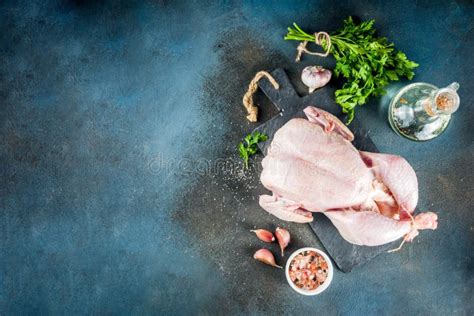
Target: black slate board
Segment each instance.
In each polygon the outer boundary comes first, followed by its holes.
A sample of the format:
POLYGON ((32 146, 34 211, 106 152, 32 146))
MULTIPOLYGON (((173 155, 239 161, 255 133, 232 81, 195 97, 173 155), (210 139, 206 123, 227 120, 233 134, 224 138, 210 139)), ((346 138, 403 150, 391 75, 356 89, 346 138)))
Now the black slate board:
MULTIPOLYGON (((279 110, 280 113, 254 130, 268 135, 269 139, 265 142, 259 143, 259 147, 265 155, 275 132, 292 118, 299 117, 305 118, 303 111, 304 108, 311 105, 316 106, 338 116, 343 122, 345 118, 341 111, 339 106, 334 102, 334 89, 330 87, 326 87, 304 97, 300 97, 296 92, 284 70, 282 69, 276 69, 271 73, 280 86, 279 90, 275 90, 271 84, 266 80, 260 80, 259 86, 265 94, 279 110)), ((391 243, 376 247, 358 246, 349 243, 342 238, 335 227, 327 217, 321 213, 313 213, 314 220, 309 224, 320 240, 328 253, 332 258, 339 269, 344 272, 350 272, 355 266, 362 265, 381 253, 398 246, 397 242, 391 243)), ((355 139, 353 143, 359 150, 374 152, 378 152, 377 148, 370 138, 367 131, 363 128, 355 118, 349 127, 354 134, 355 139)))

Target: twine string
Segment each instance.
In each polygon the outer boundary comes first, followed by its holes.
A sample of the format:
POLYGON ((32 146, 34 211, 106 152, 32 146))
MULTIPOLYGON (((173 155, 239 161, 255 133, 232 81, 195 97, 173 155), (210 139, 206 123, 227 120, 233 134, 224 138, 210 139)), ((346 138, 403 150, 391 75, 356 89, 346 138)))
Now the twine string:
POLYGON ((246 109, 248 114, 247 119, 251 122, 257 122, 258 107, 254 105, 253 100, 253 95, 256 91, 258 87, 258 82, 261 78, 265 77, 268 79, 275 89, 279 89, 279 85, 276 81, 268 72, 264 71, 259 71, 255 76, 250 83, 248 89, 243 98, 243 104, 246 109))
POLYGON ((299 62, 303 53, 308 53, 306 54, 324 57, 328 57, 331 47, 331 39, 328 33, 324 32, 316 32, 315 34, 314 32, 315 39, 314 43, 322 47, 322 43, 325 39, 327 46, 326 52, 322 53, 309 51, 306 47, 308 43, 308 41, 304 41, 299 44, 297 48, 297 51, 296 62, 299 62))

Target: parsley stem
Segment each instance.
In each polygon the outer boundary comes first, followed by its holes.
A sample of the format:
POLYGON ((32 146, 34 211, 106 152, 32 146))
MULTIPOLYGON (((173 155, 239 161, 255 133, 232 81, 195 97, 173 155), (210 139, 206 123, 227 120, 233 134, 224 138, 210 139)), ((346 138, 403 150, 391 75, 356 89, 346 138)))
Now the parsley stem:
MULTIPOLYGON (((344 23, 343 28, 331 34, 330 38, 332 45, 330 51, 336 61, 334 72, 336 77, 341 75, 348 80, 335 94, 337 103, 342 107, 343 112, 348 114, 347 125, 354 118, 354 110, 356 106, 365 104, 369 96, 376 96, 384 93, 384 87, 388 85, 390 81, 399 80, 402 76, 412 80, 414 73, 413 69, 419 65, 409 60, 403 52, 395 50, 393 43, 389 43, 386 38, 376 36, 373 28, 374 20, 366 21, 356 25, 350 16, 344 23)), ((315 42, 315 36, 304 31, 294 22, 293 26, 288 28, 288 32, 284 39, 289 40, 315 42)), ((324 38, 321 43, 323 48, 328 49, 324 38)))

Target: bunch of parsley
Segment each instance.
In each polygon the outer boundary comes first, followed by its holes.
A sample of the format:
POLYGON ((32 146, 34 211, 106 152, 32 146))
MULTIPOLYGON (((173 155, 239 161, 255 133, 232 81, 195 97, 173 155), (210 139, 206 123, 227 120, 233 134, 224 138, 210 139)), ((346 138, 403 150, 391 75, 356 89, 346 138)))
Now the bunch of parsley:
POLYGON ((257 153, 258 147, 257 149, 257 145, 259 142, 266 141, 268 137, 264 134, 258 133, 260 132, 256 132, 248 135, 244 138, 244 142, 239 143, 238 147, 239 151, 240 157, 244 160, 245 168, 248 169, 248 165, 249 157, 257 153))
MULTIPOLYGON (((334 73, 337 77, 341 75, 348 80, 342 87, 335 92, 336 101, 342 108, 343 112, 348 114, 347 125, 353 120, 355 107, 366 103, 369 96, 378 96, 385 93, 384 87, 391 81, 395 81, 402 77, 412 79, 414 75, 413 69, 419 65, 415 62, 408 60, 404 53, 395 49, 393 43, 389 43, 385 37, 376 37, 373 27, 374 20, 366 21, 356 25, 351 16, 343 22, 345 27, 330 35, 331 43, 330 53, 334 56, 336 63, 334 73)), ((294 22, 294 28, 289 28, 284 40, 293 40, 314 42, 315 36, 305 32, 294 22)), ((323 39, 322 44, 323 48, 327 50, 327 43, 323 39)))

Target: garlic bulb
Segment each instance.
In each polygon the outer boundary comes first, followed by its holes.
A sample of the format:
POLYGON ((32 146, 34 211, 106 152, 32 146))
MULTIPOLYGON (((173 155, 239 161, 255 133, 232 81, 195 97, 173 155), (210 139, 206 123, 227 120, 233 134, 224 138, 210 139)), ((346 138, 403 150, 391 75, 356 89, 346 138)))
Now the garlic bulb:
POLYGON ((301 77, 302 81, 309 89, 309 93, 311 93, 315 90, 324 86, 330 81, 332 75, 331 71, 327 70, 320 66, 308 66, 303 69, 301 77))
POLYGON ((275 261, 275 259, 272 253, 268 250, 264 248, 263 248, 259 250, 254 254, 254 259, 255 259, 266 264, 273 266, 273 267, 282 268, 282 266, 277 265, 275 261))

